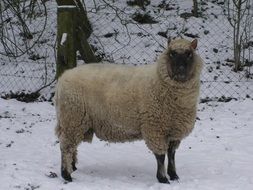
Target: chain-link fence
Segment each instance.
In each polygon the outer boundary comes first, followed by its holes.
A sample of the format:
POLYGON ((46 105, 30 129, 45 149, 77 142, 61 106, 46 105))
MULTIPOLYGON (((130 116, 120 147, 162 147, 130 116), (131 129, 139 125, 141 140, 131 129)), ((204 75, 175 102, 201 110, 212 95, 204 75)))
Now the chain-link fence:
POLYGON ((29 93, 38 92, 44 87, 49 85, 54 81, 55 75, 55 49, 56 27, 56 4, 43 4, 47 1, 40 0, 36 1, 15 1, 15 2, 4 0, 0 2, 0 91, 1 95, 9 94, 14 95, 18 93, 29 93))
MULTIPOLYGON (((246 44, 243 44, 243 62, 242 69, 237 72, 233 72, 233 28, 224 14, 222 8, 209 6, 205 7, 211 7, 202 12, 199 18, 192 17, 190 9, 178 9, 175 4, 165 5, 158 4, 147 10, 141 10, 131 7, 124 8, 113 6, 113 4, 107 4, 100 8, 93 5, 86 4, 88 15, 92 24, 93 32, 89 41, 96 55, 103 60, 119 64, 129 64, 133 65, 148 64, 154 63, 157 57, 166 47, 167 37, 182 37, 190 39, 197 38, 199 43, 197 52, 203 59, 205 64, 201 79, 202 83, 201 93, 201 97, 218 98, 222 97, 231 98, 251 97, 253 94, 253 73, 252 69, 253 61, 253 34, 251 29, 250 37, 246 44)), ((56 6, 51 3, 47 11, 47 24, 41 40, 33 48, 29 53, 16 59, 10 58, 5 56, 1 56, 0 61, 0 89, 1 93, 7 93, 11 91, 36 91, 50 84, 55 78, 55 56, 56 22, 56 6)), ((44 89, 44 95, 50 91, 44 89)))

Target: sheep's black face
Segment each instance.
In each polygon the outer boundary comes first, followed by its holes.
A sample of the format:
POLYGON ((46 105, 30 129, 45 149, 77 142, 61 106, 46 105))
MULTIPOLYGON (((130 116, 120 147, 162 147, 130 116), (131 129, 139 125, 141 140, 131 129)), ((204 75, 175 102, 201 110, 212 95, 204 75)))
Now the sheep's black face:
POLYGON ((191 79, 193 75, 194 71, 194 51, 197 45, 197 41, 193 40, 192 42, 180 40, 176 40, 169 44, 168 59, 169 59, 167 69, 168 67, 168 73, 171 79, 180 82, 185 82, 191 79))
POLYGON ((183 51, 172 50, 169 52, 169 56, 171 61, 170 65, 171 69, 171 77, 172 79, 180 82, 184 82, 190 79, 192 74, 193 66, 193 53, 191 50, 187 50, 183 51))

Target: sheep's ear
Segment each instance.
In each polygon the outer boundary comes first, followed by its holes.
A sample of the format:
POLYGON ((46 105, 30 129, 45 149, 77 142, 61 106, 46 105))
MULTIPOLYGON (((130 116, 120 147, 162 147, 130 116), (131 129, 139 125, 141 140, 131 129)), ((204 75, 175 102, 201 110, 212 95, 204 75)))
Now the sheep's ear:
POLYGON ((191 43, 191 47, 194 49, 198 48, 197 47, 197 43, 198 43, 197 39, 194 39, 191 43))
POLYGON ((171 41, 171 37, 168 37, 167 42, 168 47, 171 41))

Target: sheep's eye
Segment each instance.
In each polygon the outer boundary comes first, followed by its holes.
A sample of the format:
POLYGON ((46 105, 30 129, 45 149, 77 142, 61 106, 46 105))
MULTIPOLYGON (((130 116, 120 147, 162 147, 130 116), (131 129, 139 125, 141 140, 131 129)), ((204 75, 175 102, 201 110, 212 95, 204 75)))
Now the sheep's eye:
POLYGON ((186 56, 189 58, 192 58, 193 55, 192 52, 186 52, 186 56))
POLYGON ((171 51, 169 55, 171 57, 175 57, 177 54, 177 52, 173 51, 171 51))

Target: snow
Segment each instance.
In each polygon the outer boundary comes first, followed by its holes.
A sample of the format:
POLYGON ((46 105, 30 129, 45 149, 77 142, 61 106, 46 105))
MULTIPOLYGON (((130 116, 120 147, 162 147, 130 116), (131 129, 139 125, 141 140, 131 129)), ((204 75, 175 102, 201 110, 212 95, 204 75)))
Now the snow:
POLYGON ((199 104, 198 117, 194 131, 182 143, 177 152, 176 157, 177 170, 180 177, 180 182, 172 182, 168 185, 158 183, 155 176, 156 170, 156 162, 154 157, 142 141, 120 144, 109 144, 95 138, 92 144, 82 143, 79 147, 79 157, 78 170, 73 173, 73 183, 65 183, 60 176, 60 156, 59 145, 54 134, 54 129, 56 122, 54 107, 48 102, 24 103, 13 100, 0 99, 0 169, 1 173, 0 184, 0 189, 6 190, 21 189, 34 189, 53 190, 57 189, 94 190, 100 190, 153 189, 167 189, 176 190, 180 189, 195 190, 251 190, 253 186, 252 162, 253 158, 253 113, 252 109, 253 105, 252 99, 232 101, 226 103, 216 102, 211 102, 199 104), (57 177, 52 176, 55 172, 57 177))
POLYGON ((67 9, 65 8, 69 9, 67 8, 71 9, 78 8, 74 5, 60 5, 62 6, 58 6, 58 8, 62 8, 67 9))
POLYGON ((63 33, 62 36, 60 44, 63 45, 64 45, 65 41, 66 43, 67 37, 67 33, 63 33))

